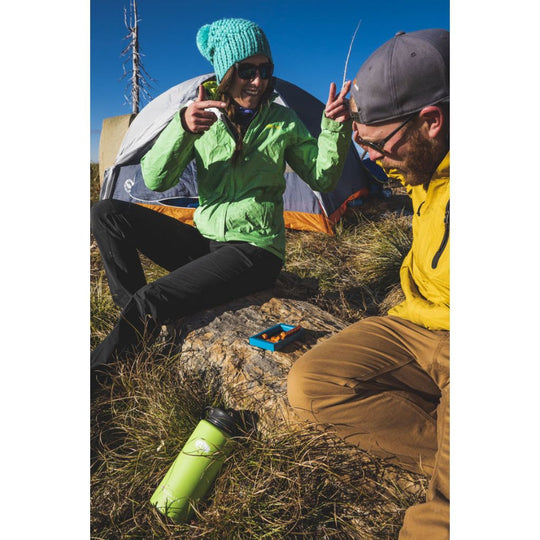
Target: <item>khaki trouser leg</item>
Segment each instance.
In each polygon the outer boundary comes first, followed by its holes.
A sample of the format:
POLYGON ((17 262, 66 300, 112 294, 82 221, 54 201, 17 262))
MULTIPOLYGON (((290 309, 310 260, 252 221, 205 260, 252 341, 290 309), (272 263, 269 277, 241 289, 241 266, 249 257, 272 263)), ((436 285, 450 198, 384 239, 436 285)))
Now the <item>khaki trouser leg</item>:
POLYGON ((449 538, 449 499, 450 495, 449 476, 449 439, 450 409, 449 404, 450 384, 443 389, 440 404, 437 410, 438 418, 438 448, 434 471, 427 491, 426 503, 413 506, 407 510, 399 538, 401 540, 444 540, 449 538))
MULTIPOLYGON (((434 481, 441 490, 443 505, 446 504, 446 536, 448 532, 448 506, 444 499, 448 497, 448 456, 437 455, 437 419, 441 390, 449 385, 449 332, 430 331, 404 320, 394 317, 371 317, 354 324, 311 350, 298 360, 290 371, 288 382, 288 398, 299 416, 322 425, 332 425, 339 436, 351 443, 410 470, 434 475, 434 481)), ((428 496, 435 507, 440 499, 434 494, 438 489, 430 487, 428 496)), ((407 515, 405 533, 411 521, 411 531, 417 529, 415 515, 411 513, 411 520, 407 515)), ((439 425, 439 438, 443 437, 444 426, 439 425)))

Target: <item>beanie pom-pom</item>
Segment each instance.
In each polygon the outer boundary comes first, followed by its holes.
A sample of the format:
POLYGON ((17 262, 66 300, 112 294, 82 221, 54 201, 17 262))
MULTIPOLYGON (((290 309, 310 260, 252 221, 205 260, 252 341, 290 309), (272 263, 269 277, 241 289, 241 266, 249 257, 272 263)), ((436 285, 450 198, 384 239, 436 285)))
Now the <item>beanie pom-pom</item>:
POLYGON ((213 59, 214 48, 210 42, 211 24, 206 24, 200 28, 197 34, 196 39, 196 43, 198 48, 200 52, 206 59, 212 63, 213 59))

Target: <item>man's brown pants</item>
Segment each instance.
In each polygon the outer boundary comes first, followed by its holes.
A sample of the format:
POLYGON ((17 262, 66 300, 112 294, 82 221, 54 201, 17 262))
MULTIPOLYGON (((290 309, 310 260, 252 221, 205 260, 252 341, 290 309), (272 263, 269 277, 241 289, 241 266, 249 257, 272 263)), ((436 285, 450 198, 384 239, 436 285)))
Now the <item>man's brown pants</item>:
POLYGON ((399 540, 436 540, 449 538, 449 331, 431 331, 400 318, 388 316, 367 318, 351 326, 314 348, 299 359, 292 368, 288 380, 288 398, 299 416, 322 425, 332 425, 343 439, 409 470, 431 475, 426 501, 407 510, 399 540))

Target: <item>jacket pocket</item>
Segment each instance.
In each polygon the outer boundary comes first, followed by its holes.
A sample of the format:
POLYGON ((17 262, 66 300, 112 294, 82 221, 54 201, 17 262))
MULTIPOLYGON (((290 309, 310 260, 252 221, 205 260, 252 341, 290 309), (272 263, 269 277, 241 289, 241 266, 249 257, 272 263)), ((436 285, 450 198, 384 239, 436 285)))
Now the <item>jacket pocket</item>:
POLYGON ((437 266, 440 258, 445 249, 448 242, 450 231, 450 200, 448 200, 445 211, 444 222, 445 228, 443 237, 440 245, 432 261, 432 269, 435 269, 437 266))
POLYGON ((236 204, 230 208, 228 215, 227 230, 232 231, 236 231, 243 234, 268 235, 272 233, 274 228, 274 204, 266 201, 262 202, 257 202, 252 200, 248 203, 244 202, 236 204))

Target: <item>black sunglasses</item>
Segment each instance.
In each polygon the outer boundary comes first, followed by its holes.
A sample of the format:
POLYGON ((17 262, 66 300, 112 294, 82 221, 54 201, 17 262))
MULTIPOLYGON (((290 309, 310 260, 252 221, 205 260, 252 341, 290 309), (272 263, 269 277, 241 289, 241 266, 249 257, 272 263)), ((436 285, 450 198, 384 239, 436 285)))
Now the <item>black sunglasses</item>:
MULTIPOLYGON (((371 148, 380 153, 385 154, 384 147, 389 140, 398 132, 409 122, 419 114, 415 113, 410 116, 395 129, 387 136, 383 139, 375 142, 367 141, 358 136, 356 142, 367 152, 367 147, 371 148)), ((357 122, 362 123, 358 112, 350 112, 350 116, 352 120, 357 122)))
POLYGON ((274 68, 273 64, 269 62, 257 65, 255 64, 244 62, 246 63, 240 63, 236 62, 235 66, 239 77, 244 80, 251 80, 255 79, 257 72, 262 80, 266 80, 270 79, 273 73, 274 68))

